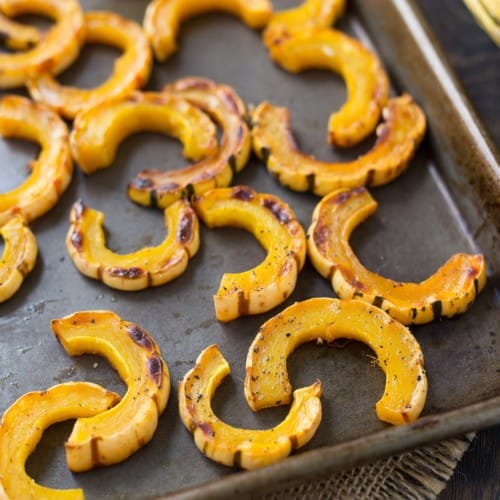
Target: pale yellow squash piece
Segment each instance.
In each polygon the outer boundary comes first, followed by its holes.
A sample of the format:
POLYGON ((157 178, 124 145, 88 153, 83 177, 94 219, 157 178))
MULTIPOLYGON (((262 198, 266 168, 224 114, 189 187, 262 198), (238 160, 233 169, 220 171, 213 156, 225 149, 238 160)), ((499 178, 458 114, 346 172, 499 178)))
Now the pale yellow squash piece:
POLYGON ((70 382, 54 386, 44 391, 26 393, 7 409, 0 422, 0 498, 15 500, 19 499, 54 500, 79 500, 84 498, 83 490, 79 489, 59 490, 41 486, 26 474, 25 467, 26 461, 40 440, 45 429, 56 423, 81 417, 91 417, 107 410, 119 401, 119 396, 95 384, 87 382, 70 382))
POLYGON ((128 254, 118 254, 108 249, 103 226, 105 216, 102 212, 86 207, 80 199, 73 206, 70 217, 70 227, 66 239, 66 247, 77 269, 88 277, 100 280, 109 287, 126 291, 134 291, 154 286, 159 286, 173 280, 184 272, 191 257, 195 255, 199 247, 199 223, 196 215, 186 200, 179 200, 164 211, 165 221, 168 232, 163 242, 154 247, 146 247, 128 254))
POLYGON ((146 206, 167 207, 181 196, 189 196, 193 194, 201 194, 210 189, 230 186, 234 175, 246 166, 251 150, 251 137, 246 121, 246 111, 244 103, 231 87, 203 78, 193 77, 186 77, 164 87, 163 92, 167 95, 185 99, 209 115, 221 128, 221 138, 219 147, 210 155, 193 165, 184 169, 173 171, 164 171, 157 169, 142 170, 128 185, 128 196, 135 202, 146 206))
POLYGON ((274 175, 282 185, 296 191, 311 191, 317 195, 323 196, 340 187, 375 186, 386 184, 401 174, 414 154, 425 132, 426 124, 425 116, 419 106, 415 104, 410 96, 406 94, 389 101, 388 106, 383 110, 384 122, 377 127, 377 141, 369 151, 355 160, 347 162, 325 162, 303 153, 299 149, 293 137, 289 111, 285 108, 276 107, 266 102, 260 104, 252 113, 252 138, 254 151, 266 165, 270 173, 274 175))
POLYGON ((160 61, 165 61, 177 48, 176 39, 182 22, 191 17, 212 11, 221 11, 232 14, 240 18, 249 26, 256 29, 261 28, 267 23, 272 13, 272 6, 270 0, 152 0, 146 10, 143 26, 150 40, 156 58, 160 61))
POLYGON ((297 220, 291 208, 277 196, 258 193, 247 186, 237 186, 230 188, 218 188, 194 198, 192 202, 195 210, 208 227, 232 226, 244 229, 252 233, 267 252, 265 259, 257 266, 245 272, 224 274, 214 300, 217 320, 230 321, 240 316, 266 312, 287 299, 295 288, 298 275, 304 264, 305 258, 305 236, 303 228, 297 220))
POLYGON ((170 390, 170 380, 168 368, 156 343, 147 331, 138 325, 124 320, 111 311, 85 311, 75 313, 60 319, 54 319, 51 323, 55 336, 69 354, 73 356, 88 353, 102 355, 111 363, 127 386, 127 392, 121 401, 114 407, 97 415, 78 419, 68 440, 65 445, 68 465, 73 472, 87 471, 98 466, 106 466, 123 461, 150 441, 156 430, 159 416, 163 413, 168 401, 170 390))
POLYGON ((66 118, 72 119, 85 108, 98 105, 112 98, 124 96, 146 84, 149 78, 152 68, 152 54, 147 38, 140 25, 115 13, 103 11, 104 12, 87 12, 85 16, 86 36, 85 40, 89 43, 97 43, 115 46, 123 50, 123 53, 115 62, 111 76, 102 84, 92 89, 85 89, 61 86, 53 77, 50 71, 42 72, 32 76, 27 82, 28 89, 33 99, 46 104, 66 118))
POLYGON ((21 217, 15 217, 0 228, 0 235, 4 240, 4 250, 0 262, 0 303, 5 301, 14 295, 21 285, 27 275, 31 272, 35 265, 38 251, 37 242, 35 237, 30 228, 26 225, 21 217))
POLYGON ((36 142, 42 147, 37 159, 30 163, 31 174, 21 185, 14 189, 5 193, 0 193, 0 226, 4 224, 14 216, 21 215, 28 223, 44 214, 54 206, 71 181, 73 170, 73 165, 69 145, 67 126, 59 116, 47 107, 33 102, 23 97, 14 95, 4 95, 0 102, 0 134, 6 138, 13 137, 36 142))
POLYGON ((84 42, 85 32, 85 25, 83 12, 79 2, 75 0, 0 0, 0 13, 9 17, 13 17, 24 14, 39 14, 54 19, 55 23, 43 36, 37 37, 35 30, 24 27, 22 32, 18 36, 19 27, 17 23, 9 25, 8 47, 15 49, 21 49, 28 48, 30 44, 36 41, 36 45, 23 52, 0 54, 0 88, 11 88, 23 86, 29 77, 44 71, 53 74, 58 74, 75 61, 84 42))
POLYGON ((321 421, 322 413, 320 397, 322 392, 319 380, 311 386, 295 390, 293 403, 287 416, 280 424, 271 429, 264 430, 236 428, 220 420, 214 413, 211 406, 211 401, 217 388, 230 371, 230 367, 216 346, 212 345, 205 349, 197 359, 195 367, 184 376, 179 385, 179 412, 184 425, 194 436, 195 444, 202 453, 210 459, 228 466, 235 466, 247 469, 254 469, 272 464, 285 458, 293 451, 303 446, 312 439, 321 421))
POLYGON ((408 329, 379 309, 360 300, 341 300, 330 298, 314 298, 293 304, 263 324, 249 349, 246 363, 245 396, 252 409, 256 410, 288 403, 292 392, 286 365, 287 358, 300 344, 320 339, 329 343, 341 338, 363 342, 373 350, 377 357, 377 364, 385 372, 386 382, 383 396, 376 404, 377 417, 381 420, 396 425, 415 420, 420 415, 425 403, 427 391, 427 380, 423 364, 423 355, 419 344, 408 329))
POLYGON ((403 324, 422 324, 444 317, 450 317, 466 311, 486 284, 486 264, 482 254, 471 255, 460 253, 454 255, 430 277, 419 283, 404 283, 385 278, 365 268, 356 256, 349 244, 349 237, 354 228, 376 210, 377 204, 366 188, 335 191, 323 198, 314 210, 312 224, 308 231, 308 254, 312 263, 321 275, 331 281, 335 293, 341 298, 356 298, 378 306, 403 324))
POLYGON ((32 48, 38 44, 41 38, 39 30, 31 26, 19 23, 3 15, 0 7, 0 35, 6 46, 8 48, 12 50, 26 50, 32 48))

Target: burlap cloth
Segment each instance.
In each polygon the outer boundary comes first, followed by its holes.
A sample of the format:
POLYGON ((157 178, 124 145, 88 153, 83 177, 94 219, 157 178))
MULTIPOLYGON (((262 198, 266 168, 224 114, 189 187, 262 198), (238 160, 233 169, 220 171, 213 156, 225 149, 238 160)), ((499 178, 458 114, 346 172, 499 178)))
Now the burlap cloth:
POLYGON ((334 474, 323 479, 294 485, 264 496, 265 500, 316 499, 320 500, 331 499, 434 499, 444 489, 456 466, 469 446, 474 436, 473 433, 459 438, 447 440, 434 445, 427 446, 382 460, 344 472, 334 474))

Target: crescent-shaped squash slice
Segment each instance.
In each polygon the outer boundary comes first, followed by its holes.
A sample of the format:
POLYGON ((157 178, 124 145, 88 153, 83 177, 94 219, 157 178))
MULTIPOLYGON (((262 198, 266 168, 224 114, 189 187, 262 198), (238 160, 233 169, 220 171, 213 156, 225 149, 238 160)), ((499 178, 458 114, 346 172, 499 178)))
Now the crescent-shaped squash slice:
POLYGON ((69 146, 67 126, 59 116, 47 107, 33 102, 23 97, 12 95, 5 95, 0 101, 0 134, 4 137, 16 137, 39 143, 41 151, 37 159, 30 163, 31 174, 20 186, 6 193, 0 193, 0 226, 16 215, 21 215, 29 222, 44 214, 54 206, 71 181, 73 169, 73 165, 69 146))
POLYGON ((181 98, 153 92, 140 92, 136 91, 127 96, 107 101, 97 106, 85 110, 76 117, 70 137, 72 154, 81 169, 88 174, 109 166, 113 163, 119 144, 128 136, 141 131, 159 132, 179 139, 184 147, 183 155, 196 161, 213 152, 217 146, 217 129, 209 117, 195 106, 181 98))
POLYGON ((54 386, 44 391, 26 393, 7 409, 0 422, 0 498, 11 499, 53 499, 70 500, 83 499, 84 495, 82 489, 59 490, 41 486, 26 474, 25 467, 26 461, 40 440, 45 429, 54 424, 65 420, 83 417, 91 417, 107 410, 119 401, 119 396, 95 384, 87 382, 70 382, 54 386))
POLYGON ((126 95, 132 91, 145 85, 152 69, 152 54, 147 38, 140 25, 115 13, 104 12, 89 12, 85 13, 86 42, 105 44, 115 46, 123 50, 123 54, 115 61, 113 72, 106 82, 92 89, 85 89, 62 86, 55 80, 49 71, 39 73, 31 77, 27 82, 28 89, 33 99, 45 103, 62 115, 67 118, 72 119, 84 108, 97 105, 109 99, 126 95))
POLYGON ((105 466, 123 461, 150 441, 157 427, 159 417, 165 409, 170 394, 170 380, 168 368, 155 342, 148 332, 138 325, 124 320, 111 311, 87 311, 72 314, 61 319, 52 320, 51 325, 57 339, 71 356, 87 353, 102 355, 109 360, 127 386, 127 392, 121 401, 114 407, 97 415, 78 419, 68 440, 65 444, 68 467, 74 472, 86 471, 98 466, 105 466))
POLYGON ((147 206, 167 207, 180 197, 203 193, 210 189, 229 186, 233 179, 234 173, 239 172, 247 163, 251 150, 251 137, 246 121, 246 111, 244 103, 232 88, 226 85, 217 84, 204 78, 187 77, 168 85, 163 89, 166 94, 184 98, 207 113, 223 129, 219 148, 198 163, 184 169, 172 171, 163 171, 156 169, 143 170, 128 184, 128 195, 134 202, 147 206))
POLYGON ((323 198, 314 210, 312 224, 308 232, 308 254, 314 266, 322 276, 331 280, 334 291, 341 298, 357 298, 376 305, 403 324, 423 324, 442 317, 451 317, 466 310, 486 283, 486 267, 484 258, 481 254, 471 255, 461 253, 453 255, 442 267, 427 279, 419 283, 404 283, 385 278, 366 269, 357 258, 348 242, 350 235, 354 228, 376 210, 377 204, 366 189, 362 187, 357 189, 335 191, 323 198))
POLYGON ((289 111, 285 108, 276 107, 266 102, 259 105, 252 113, 252 136, 254 152, 265 162, 270 173, 274 175, 282 185, 296 191, 311 191, 317 195, 323 196, 340 187, 377 186, 390 182, 404 170, 414 153, 424 134, 426 125, 425 115, 408 94, 392 99, 383 111, 385 121, 377 129, 378 139, 370 151, 353 161, 341 163, 321 161, 300 151, 292 134, 289 111))
POLYGON ((379 120, 382 108, 386 106, 389 94, 389 85, 388 78, 377 56, 357 40, 339 31, 325 28, 326 29, 305 29, 285 34, 275 39, 269 49, 271 58, 285 69, 293 73, 312 68, 327 69, 338 73, 344 78, 347 88, 347 100, 338 111, 331 114, 328 125, 328 140, 332 145, 348 147, 356 144, 369 135, 375 128, 379 120))
POLYGON ((362 342, 371 348, 377 356, 379 366, 386 374, 386 382, 383 396, 376 404, 377 417, 381 420, 396 425, 415 420, 423 409, 427 392, 427 381, 423 363, 423 355, 419 345, 409 330, 376 307, 357 300, 341 300, 330 298, 313 298, 292 305, 263 324, 249 349, 246 363, 245 394, 248 403, 254 411, 264 408, 289 403, 291 390, 286 364, 287 357, 302 343, 320 339, 330 343, 339 338, 347 338, 362 342))
POLYGON ((224 274, 214 300, 217 319, 225 322, 230 321, 242 315, 257 314, 268 311, 288 298, 294 290, 298 274, 304 265, 305 257, 305 237, 303 228, 297 220, 291 208, 279 198, 270 194, 260 194, 246 186, 238 186, 231 188, 221 188, 215 189, 193 199, 193 206, 200 217, 208 227, 234 226, 251 232, 267 252, 265 259, 257 266, 245 272, 224 274))
POLYGON ((269 0, 153 0, 147 7, 143 24, 145 30, 150 40, 156 58, 160 61, 165 61, 177 48, 176 39, 181 23, 188 18, 211 11, 223 11, 235 15, 241 19, 249 26, 256 29, 261 28, 267 23, 272 13, 272 6, 269 0))
POLYGON ((236 466, 246 469, 254 469, 269 465, 285 458, 294 450, 305 445, 314 435, 321 421, 322 413, 320 397, 321 393, 321 385, 319 381, 308 387, 302 388, 294 392, 294 400, 287 417, 276 427, 266 430, 252 430, 233 427, 221 421, 214 413, 211 406, 211 401, 217 388, 230 371, 230 367, 215 344, 205 349, 198 357, 195 367, 184 376, 179 385, 179 409, 182 421, 186 427, 194 436, 195 444, 204 455, 217 462, 230 466, 236 466))
POLYGON ((85 37, 85 28, 84 17, 80 3, 76 0, 2 0, 0 4, 0 12, 9 17, 13 17, 24 14, 38 14, 55 19, 55 24, 42 36, 38 37, 35 30, 25 26, 20 33, 18 23, 8 25, 8 47, 15 49, 26 49, 36 40, 36 45, 23 52, 15 53, 0 53, 0 88, 10 88, 23 86, 31 75, 42 72, 59 73, 69 66, 78 56, 85 37))
POLYGON ((146 247, 128 254, 117 254, 107 248, 105 233, 103 228, 104 216, 102 212, 86 207, 80 199, 73 205, 70 216, 70 227, 66 239, 66 247, 76 267, 86 276, 100 280, 109 287, 126 291, 134 291, 167 283, 182 274, 186 268, 189 260, 199 249, 199 224, 195 213, 186 200, 180 200, 165 210, 165 222, 168 232, 163 242, 156 247, 146 247))
POLYGON ((4 240, 4 251, 0 261, 0 303, 5 301, 14 295, 21 285, 24 279, 33 269, 36 261, 38 248, 36 239, 33 233, 25 223, 21 217, 15 217, 0 228, 0 235, 4 240))
POLYGON ((25 50, 30 49, 37 45, 41 39, 40 32, 34 27, 16 22, 5 16, 2 13, 0 3, 0 38, 5 43, 6 47, 12 50, 25 50))

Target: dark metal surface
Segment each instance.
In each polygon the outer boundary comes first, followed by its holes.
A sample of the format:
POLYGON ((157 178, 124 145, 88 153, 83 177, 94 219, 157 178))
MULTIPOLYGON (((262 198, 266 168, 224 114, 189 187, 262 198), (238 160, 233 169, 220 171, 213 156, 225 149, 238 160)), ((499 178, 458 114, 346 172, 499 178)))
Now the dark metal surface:
MULTIPOLYGON (((137 498, 161 495, 215 480, 216 488, 224 488, 224 476, 238 481, 232 470, 213 463, 201 456, 177 415, 177 383, 206 345, 217 343, 234 371, 218 392, 213 406, 219 416, 235 426, 266 427, 276 424, 286 414, 286 407, 252 414, 242 396, 245 354, 260 324, 280 309, 223 325, 215 320, 212 299, 222 272, 244 270, 258 263, 264 254, 250 235, 236 229, 201 230, 202 246, 183 276, 163 287, 134 293, 114 291, 77 273, 64 247, 70 206, 79 195, 90 206, 105 212, 109 246, 120 253, 159 242, 164 237, 163 214, 135 206, 125 196, 125 185, 136 172, 150 166, 173 167, 184 164, 180 146, 172 140, 155 134, 140 134, 124 141, 113 167, 86 178, 76 168, 72 184, 55 209, 32 225, 41 250, 36 268, 16 296, 0 306, 0 413, 27 390, 38 390, 66 380, 89 379, 113 389, 124 391, 116 375, 103 359, 87 356, 71 360, 57 344, 50 330, 50 320, 83 309, 110 309, 148 329, 158 342, 171 373, 173 388, 171 398, 152 442, 121 465, 72 476, 66 469, 62 444, 70 428, 68 423, 51 428, 28 464, 28 472, 43 484, 56 487, 82 486, 88 498, 137 498)), ((351 454, 372 458, 499 421, 498 400, 458 413, 467 425, 458 429, 440 414, 500 395, 500 367, 496 341, 499 334, 498 266, 492 265, 488 285, 471 309, 463 316, 412 329, 423 347, 429 379, 429 397, 423 414, 437 422, 436 431, 416 434, 414 427, 389 429, 375 418, 374 404, 383 390, 383 373, 369 361, 370 351, 354 342, 342 349, 304 345, 288 362, 294 387, 308 384, 317 377, 324 383, 323 422, 307 449, 324 453, 322 461, 312 458, 315 452, 280 463, 275 473, 285 480, 294 476, 294 461, 301 459, 305 478, 330 469, 325 457, 336 454, 330 445, 357 440, 351 454), (389 449, 376 444, 378 431, 398 433, 389 449)), ((485 169, 483 150, 474 138, 461 136, 452 149, 442 137, 455 132, 451 121, 445 131, 431 126, 432 141, 425 141, 407 172, 390 185, 371 190, 379 205, 378 212, 356 230, 350 242, 366 266, 384 275, 399 280, 420 281, 436 270, 454 252, 482 250, 492 264, 498 259, 498 246, 481 234, 495 235, 491 222, 498 216, 489 205, 458 212, 456 191, 449 191, 446 172, 460 162, 460 148, 473 149, 468 158, 475 158, 473 176, 485 169), (477 214, 486 215, 481 232, 475 227, 477 214), (476 242, 470 228, 480 237, 476 242), (437 156, 433 144, 441 147, 437 156)), ((357 152, 332 151, 325 143, 327 116, 345 100, 344 82, 334 74, 316 71, 291 76, 272 65, 258 35, 234 18, 219 14, 201 16, 184 24, 179 41, 180 50, 165 64, 157 65, 148 87, 154 90, 183 75, 201 75, 232 85, 248 104, 267 99, 290 108, 294 127, 303 149, 325 159, 344 158, 357 152)), ((248 184, 260 191, 276 193, 291 204, 304 227, 308 226, 317 197, 289 191, 279 186, 254 157, 234 182, 248 184)), ((386 48, 397 41, 393 30, 372 26, 377 48, 385 40, 384 61, 396 80, 395 92, 411 90, 430 116, 439 115, 439 103, 409 84, 417 69, 399 74, 395 68, 409 64, 386 48)), ((116 52, 111 49, 86 49, 81 60, 62 77, 63 82, 88 86, 105 79, 116 52)), ((1 141, 0 156, 8 174, 0 176, 0 190, 11 188, 27 172, 20 166, 35 154, 37 149, 18 141, 1 141)), ((329 285, 307 263, 293 296, 283 306, 308 297, 334 295, 329 285)), ((104 7, 140 21, 147 2, 140 0, 82 1, 86 10, 104 7)), ((396 2, 359 2, 357 6, 368 20, 377 8, 377 17, 392 13, 392 23, 398 22, 396 2)), ((369 41, 356 12, 348 12, 339 27, 369 41)), ((459 206, 477 207, 479 198, 472 189, 462 191, 459 206)), ((464 168, 457 168, 454 178, 466 185, 470 180, 464 168)), ((290 7, 297 1, 274 1, 277 8, 290 7)), ((250 480, 241 480, 248 490, 252 487, 250 480)), ((338 465, 348 467, 352 461, 338 465)))

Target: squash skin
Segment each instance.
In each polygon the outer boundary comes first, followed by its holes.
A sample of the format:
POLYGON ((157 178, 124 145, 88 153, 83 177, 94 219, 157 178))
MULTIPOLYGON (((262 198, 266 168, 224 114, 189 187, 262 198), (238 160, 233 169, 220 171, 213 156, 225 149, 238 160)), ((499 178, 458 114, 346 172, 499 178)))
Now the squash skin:
POLYGON ((286 359, 300 344, 319 339, 330 342, 342 337, 366 343, 377 354, 378 366, 386 373, 386 383, 383 396, 376 404, 377 415, 380 420, 396 425, 416 420, 424 407, 427 391, 427 380, 423 364, 423 355, 418 343, 409 330, 376 307, 357 300, 341 300, 330 298, 314 298, 293 304, 263 324, 249 349, 246 362, 245 395, 250 407, 255 411, 264 408, 289 403, 291 388, 286 367, 286 359))
POLYGON ((39 143, 41 147, 41 151, 37 159, 30 163, 31 174, 28 179, 16 188, 8 192, 0 194, 0 227, 15 216, 21 215, 28 223, 44 214, 54 206, 71 181, 73 170, 73 165, 69 147, 67 126, 58 115, 44 105, 35 103, 23 97, 12 95, 4 95, 0 101, 0 134, 5 138, 13 137, 20 138, 39 143))
MULTIPOLYGON (((27 13, 44 15, 54 19, 56 23, 35 45, 25 52, 9 54, 0 54, 0 66, 2 70, 0 74, 0 87, 5 89, 23 86, 31 75, 46 71, 52 74, 58 74, 76 60, 84 41, 85 33, 85 25, 83 12, 77 0, 69 0, 62 2, 58 0, 1 0, 0 5, 0 12, 9 17, 13 17, 27 13)), ((18 49, 25 48, 32 43, 37 31, 25 27, 19 38, 15 36, 10 37, 10 47, 18 49)), ((13 27, 19 26, 15 22, 13 27)), ((10 30, 12 34, 12 22, 10 30)))
POLYGON ((211 345, 204 350, 197 359, 195 367, 184 376, 179 385, 179 412, 184 425, 194 436, 195 444, 204 455, 213 460, 228 466, 236 466, 246 469, 254 469, 269 465, 285 458, 294 450, 304 445, 312 439, 321 421, 322 413, 320 398, 321 394, 321 385, 319 381, 308 387, 301 388, 294 392, 294 401, 286 418, 277 426, 268 430, 252 430, 233 427, 221 421, 212 411, 211 400, 217 388, 230 371, 229 365, 215 345, 211 345))
POLYGON ((99 12, 85 12, 86 42, 101 43, 116 46, 122 49, 123 53, 115 62, 111 76, 102 84, 92 89, 82 89, 74 87, 65 87, 56 82, 50 72, 40 72, 27 80, 27 87, 33 99, 39 102, 43 102, 63 116, 72 120, 82 109, 100 104, 109 99, 126 95, 132 91, 141 87, 147 83, 151 72, 153 63, 151 50, 147 38, 140 25, 117 14, 103 11, 99 12))
POLYGON ((272 6, 269 0, 153 0, 148 4, 145 14, 143 25, 152 46, 156 59, 164 62, 177 48, 176 38, 182 22, 188 18, 212 11, 223 11, 238 17, 250 27, 255 29, 262 28, 268 21, 272 13, 272 6))
POLYGON ((192 201, 193 207, 205 224, 210 228, 225 226, 239 227, 252 233, 267 252, 266 258, 257 266, 245 272, 239 273, 227 273, 223 275, 214 302, 217 320, 225 322, 230 321, 242 315, 257 314, 268 311, 288 298, 295 288, 298 275, 305 262, 305 235, 291 208, 275 195, 257 193, 247 186, 236 186, 232 188, 218 188, 196 197, 192 201))
POLYGON ((72 356, 88 353, 103 355, 111 363, 127 386, 127 392, 121 401, 114 407, 95 416, 78 419, 69 438, 65 444, 68 466, 72 472, 86 471, 99 466, 106 466, 123 461, 151 440, 157 427, 158 419, 166 407, 170 391, 170 378, 168 368, 156 343, 149 333, 137 324, 122 320, 119 316, 110 311, 85 311, 75 313, 60 319, 54 319, 51 323, 54 334, 65 350, 72 356))
MULTIPOLYGON (((119 144, 131 134, 142 131, 153 131, 176 137, 183 143, 185 156, 194 160, 202 158, 213 152, 217 146, 216 128, 208 116, 184 99, 155 92, 140 92, 136 91, 126 96, 110 100, 97 106, 86 109, 76 117, 70 137, 72 154, 81 169, 88 175, 113 164, 119 144)), ((182 171, 176 171, 174 175, 182 175, 182 171)))
POLYGON ((0 303, 4 302, 14 295, 21 285, 26 276, 33 270, 37 258, 38 248, 36 239, 33 233, 25 223, 21 217, 15 217, 0 228, 0 235, 4 240, 4 251, 0 261, 0 303))
POLYGON ((120 400, 120 396, 90 382, 70 382, 54 386, 44 391, 27 393, 22 396, 6 410, 0 423, 0 498, 42 498, 75 500, 84 498, 83 491, 79 489, 59 490, 45 487, 37 484, 25 473, 25 462, 40 440, 45 429, 55 423, 70 419, 82 417, 91 417, 107 410, 120 400))
POLYGON ((341 298, 356 298, 378 306, 394 318, 406 325, 426 323, 444 317, 450 317, 466 311, 486 283, 486 265, 483 255, 455 254, 431 276, 420 283, 403 283, 384 278, 366 269, 357 259, 348 242, 349 236, 354 228, 376 210, 377 204, 366 189, 362 187, 356 189, 334 191, 322 199, 314 210, 312 223, 308 231, 308 240, 307 247, 310 260, 320 274, 331 281, 335 293, 341 298))
POLYGON ((154 247, 146 247, 128 254, 117 254, 108 249, 103 228, 104 216, 102 212, 86 207, 80 199, 72 207, 70 218, 70 226, 66 239, 66 247, 75 265, 80 272, 88 277, 100 280, 109 287, 126 291, 136 291, 149 287, 162 285, 176 278, 184 272, 191 257, 195 255, 199 247, 199 223, 196 215, 186 200, 179 200, 164 211, 168 233, 163 242, 154 247))
POLYGON ((294 73, 313 68, 326 69, 339 73, 344 79, 347 87, 347 100, 339 110, 330 115, 328 126, 328 142, 336 146, 346 147, 355 145, 370 134, 375 128, 379 120, 382 109, 387 105, 389 94, 389 80, 378 57, 357 40, 334 29, 311 29, 295 30, 273 40, 273 44, 269 49, 271 59, 288 71, 294 73))
POLYGON ((205 78, 187 77, 166 86, 163 90, 165 94, 185 99, 209 115, 223 129, 219 148, 198 163, 179 171, 163 171, 156 169, 142 170, 128 185, 128 196, 135 202, 142 205, 165 208, 179 198, 203 193, 213 188, 230 186, 234 175, 246 166, 251 150, 251 136, 246 121, 246 111, 244 103, 233 89, 226 85, 218 84, 205 78))
POLYGON ((415 152, 425 132, 426 126, 425 115, 408 94, 389 100, 387 107, 383 109, 384 122, 377 127, 377 140, 371 150, 353 161, 340 163, 321 161, 300 151, 293 137, 289 110, 285 108, 278 108, 264 101, 251 113, 253 150, 260 159, 265 162, 269 172, 276 177, 281 184, 295 191, 310 191, 319 196, 323 196, 338 188, 358 187, 363 185, 376 186, 385 184, 393 180, 404 171, 415 152))

